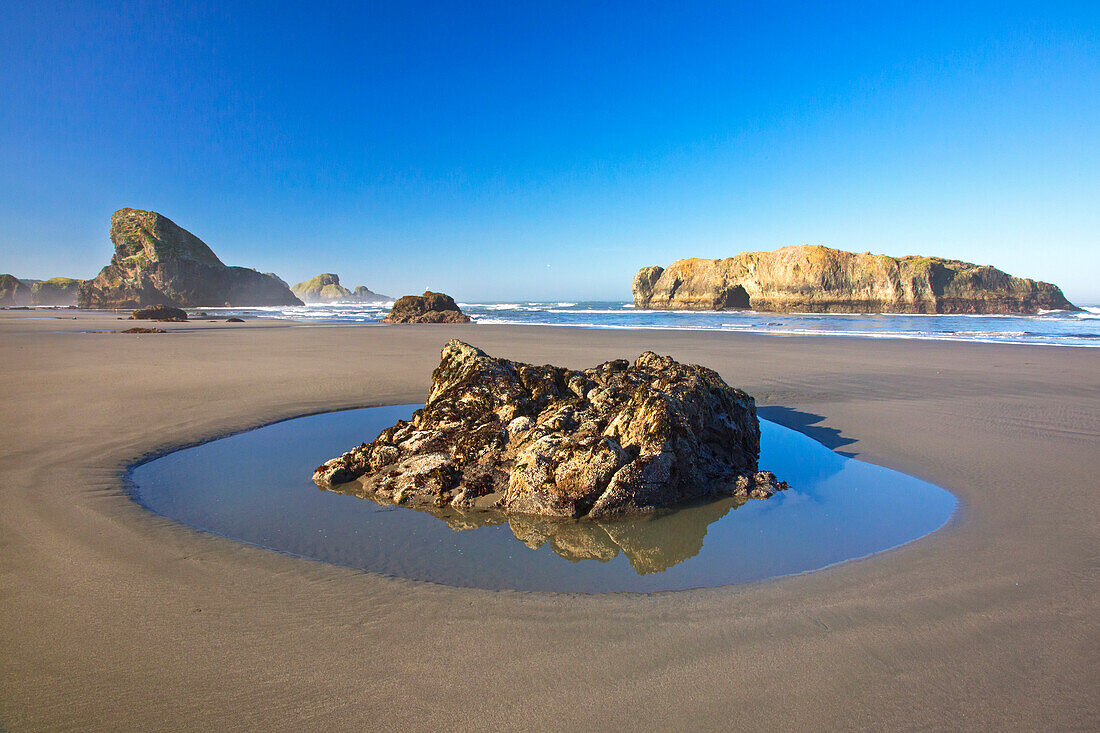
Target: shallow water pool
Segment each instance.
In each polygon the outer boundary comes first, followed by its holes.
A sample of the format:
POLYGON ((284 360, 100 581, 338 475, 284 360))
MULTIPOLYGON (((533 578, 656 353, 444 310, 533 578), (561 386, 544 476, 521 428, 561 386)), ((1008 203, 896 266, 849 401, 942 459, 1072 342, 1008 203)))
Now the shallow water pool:
POLYGON ((409 419, 418 404, 342 411, 293 419, 174 452, 136 467, 130 474, 134 499, 156 513, 202 530, 280 551, 381 574, 457 586, 484 588, 592 593, 665 591, 740 583, 813 570, 894 547, 933 532, 947 521, 957 505, 953 494, 917 478, 840 455, 798 432, 761 420, 761 468, 773 471, 791 487, 767 500, 722 499, 658 516, 604 523, 547 521, 542 519, 444 513, 440 516, 319 489, 310 480, 315 467, 358 443, 368 441, 399 419, 409 419))

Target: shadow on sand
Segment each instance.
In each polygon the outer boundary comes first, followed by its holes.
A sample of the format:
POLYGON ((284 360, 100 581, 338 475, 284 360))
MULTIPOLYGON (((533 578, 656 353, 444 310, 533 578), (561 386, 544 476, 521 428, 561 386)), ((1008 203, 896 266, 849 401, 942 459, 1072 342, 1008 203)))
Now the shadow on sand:
POLYGON ((857 440, 844 437, 839 429, 818 424, 825 420, 823 416, 782 406, 757 407, 759 417, 802 433, 839 454, 851 458, 857 456, 859 452, 839 451, 838 448, 855 443, 857 440))

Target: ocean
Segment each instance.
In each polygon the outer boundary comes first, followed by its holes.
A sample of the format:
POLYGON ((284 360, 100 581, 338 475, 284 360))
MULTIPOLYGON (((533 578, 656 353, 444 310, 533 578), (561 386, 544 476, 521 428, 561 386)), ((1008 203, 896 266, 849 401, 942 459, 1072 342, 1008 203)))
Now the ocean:
MULTIPOLYGON (((460 303, 460 307, 478 323, 617 329, 711 331, 761 334, 778 337, 793 336, 879 338, 1019 344, 1071 347, 1100 347, 1100 306, 1088 306, 1082 312, 1053 311, 1032 315, 939 315, 771 313, 747 311, 702 312, 698 311, 664 311, 635 309, 629 302, 584 302, 460 303)), ((299 322, 358 325, 378 323, 389 310, 389 304, 316 304, 296 307, 242 308, 202 308, 211 315, 251 318, 281 318, 299 322)))

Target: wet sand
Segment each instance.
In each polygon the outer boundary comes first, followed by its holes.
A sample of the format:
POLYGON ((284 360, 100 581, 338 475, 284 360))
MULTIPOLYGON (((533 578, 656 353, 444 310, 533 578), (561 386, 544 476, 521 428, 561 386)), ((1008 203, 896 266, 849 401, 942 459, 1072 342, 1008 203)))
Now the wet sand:
POLYGON ((612 729, 661 728, 1100 729, 1100 352, 1084 349, 854 339, 486 326, 324 327, 269 322, 166 324, 167 334, 135 335, 79 332, 120 327, 115 315, 0 311, 0 726, 14 731, 66 729, 356 729, 403 728, 612 729), (190 530, 147 512, 127 499, 120 484, 123 468, 144 455, 295 415, 349 407, 422 401, 442 343, 453 335, 509 358, 582 367, 649 349, 716 368, 730 383, 755 394, 765 417, 803 431, 837 450, 927 479, 956 493, 961 507, 945 529, 905 547, 817 572, 741 586, 650 595, 575 596, 459 589, 375 576, 275 553, 190 530))

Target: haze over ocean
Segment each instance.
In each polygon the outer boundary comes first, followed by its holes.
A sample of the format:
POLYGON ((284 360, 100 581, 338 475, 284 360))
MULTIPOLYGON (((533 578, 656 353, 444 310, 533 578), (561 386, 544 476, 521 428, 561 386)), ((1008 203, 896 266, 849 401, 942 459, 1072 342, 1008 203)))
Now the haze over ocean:
POLYGON ((991 264, 1013 274, 1054 282, 1078 305, 1100 303, 1100 5, 1094 2, 759 4, 557 3, 540 7, 505 3, 325 3, 293 8, 283 3, 72 3, 15 0, 0 7, 0 269, 24 277, 92 277, 112 254, 106 230, 111 212, 126 205, 159 211, 207 241, 225 262, 277 273, 292 284, 326 270, 384 293, 418 292, 429 286, 466 301, 625 301, 638 266, 806 243, 895 255, 928 254, 991 264))

